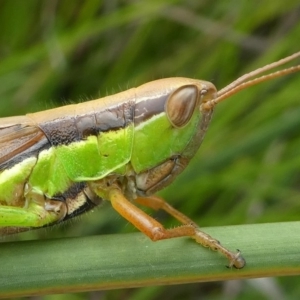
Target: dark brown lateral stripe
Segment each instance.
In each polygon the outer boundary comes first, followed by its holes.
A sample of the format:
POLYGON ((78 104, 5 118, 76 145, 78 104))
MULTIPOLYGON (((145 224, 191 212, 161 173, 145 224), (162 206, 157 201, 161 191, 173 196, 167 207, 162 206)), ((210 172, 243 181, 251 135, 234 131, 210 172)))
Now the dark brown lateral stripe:
POLYGON ((98 132, 101 131, 102 132, 113 130, 118 130, 118 129, 127 127, 132 121, 133 123, 135 102, 131 101, 127 101, 129 102, 124 102, 124 103, 115 107, 107 109, 101 112, 97 112, 95 113, 96 121, 96 128, 98 132))
POLYGON ((61 144, 67 145, 75 141, 79 141, 80 140, 80 136, 77 129, 74 117, 73 116, 68 117, 70 116, 60 119, 55 119, 49 122, 41 123, 43 124, 38 124, 39 126, 43 131, 47 137, 52 146, 63 145, 61 144))
POLYGON ((159 114, 165 111, 165 104, 170 94, 166 94, 159 97, 159 96, 155 98, 152 98, 136 103, 135 108, 135 112, 134 123, 136 126, 158 114, 159 114))
POLYGON ((73 142, 82 140, 91 135, 97 135, 101 132, 106 132, 112 130, 117 130, 121 128, 124 128, 133 122, 134 110, 134 102, 130 101, 114 107, 104 109, 103 111, 93 111, 88 114, 80 116, 66 116, 65 118, 55 119, 51 120, 51 121, 39 124, 39 127, 43 130, 52 146, 63 145, 67 145, 73 142))

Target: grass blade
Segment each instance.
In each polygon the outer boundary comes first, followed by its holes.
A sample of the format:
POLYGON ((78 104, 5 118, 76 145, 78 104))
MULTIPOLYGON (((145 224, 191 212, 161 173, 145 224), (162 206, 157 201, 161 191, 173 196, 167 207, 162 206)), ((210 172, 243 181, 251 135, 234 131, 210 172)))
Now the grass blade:
POLYGON ((229 269, 225 267, 226 262, 224 258, 216 253, 200 247, 190 239, 180 238, 153 243, 148 239, 139 233, 111 235, 37 241, 7 242, 0 245, 0 260, 1 270, 0 283, 1 289, 0 298, 18 296, 39 295, 55 293, 78 292, 97 290, 184 283, 261 277, 300 274, 300 253, 299 248, 300 238, 299 234, 300 222, 279 223, 206 228, 205 231, 222 240, 223 244, 232 249, 239 246, 248 263, 243 270, 229 269))

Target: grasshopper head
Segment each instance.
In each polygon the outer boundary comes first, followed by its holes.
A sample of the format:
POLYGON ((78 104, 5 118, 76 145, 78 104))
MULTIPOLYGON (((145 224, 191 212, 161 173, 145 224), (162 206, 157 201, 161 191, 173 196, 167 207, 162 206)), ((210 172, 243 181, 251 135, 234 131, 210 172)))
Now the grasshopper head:
POLYGON ((136 175, 137 189, 143 194, 149 194, 158 190, 170 183, 186 166, 197 151, 200 145, 207 127, 209 123, 212 109, 202 112, 200 108, 202 104, 214 99, 217 94, 215 86, 211 83, 206 81, 183 78, 172 78, 159 80, 145 84, 136 91, 135 124, 135 129, 133 149, 131 163, 136 175))

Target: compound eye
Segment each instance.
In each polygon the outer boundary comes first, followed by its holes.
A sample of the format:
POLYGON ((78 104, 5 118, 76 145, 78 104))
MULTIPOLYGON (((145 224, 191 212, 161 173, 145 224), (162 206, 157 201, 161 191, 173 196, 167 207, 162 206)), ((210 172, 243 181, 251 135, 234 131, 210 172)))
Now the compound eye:
POLYGON ((197 102, 198 96, 198 88, 194 85, 186 85, 179 88, 172 93, 168 99, 166 103, 165 110, 169 120, 174 127, 179 127, 179 128, 184 126, 188 123, 192 116, 197 102))

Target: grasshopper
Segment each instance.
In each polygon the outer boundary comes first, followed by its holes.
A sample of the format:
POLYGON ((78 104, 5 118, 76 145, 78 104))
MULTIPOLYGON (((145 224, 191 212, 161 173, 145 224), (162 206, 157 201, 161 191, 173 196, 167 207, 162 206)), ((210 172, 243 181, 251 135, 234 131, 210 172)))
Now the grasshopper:
POLYGON ((160 198, 152 195, 171 183, 185 168, 198 150, 210 123, 214 106, 239 91, 261 82, 295 72, 300 71, 300 65, 288 68, 262 76, 262 73, 279 66, 300 56, 299 52, 286 58, 244 75, 218 92, 212 83, 196 79, 180 78, 169 78, 153 81, 111 96, 78 104, 74 104, 22 116, 8 117, 0 119, 0 233, 5 234, 15 233, 33 228, 50 226, 72 218, 89 210, 106 200, 110 201, 116 211, 154 241, 185 236, 191 237, 204 246, 220 252, 229 260, 229 267, 242 268, 246 265, 240 251, 232 252, 222 246, 220 242, 202 231, 193 221, 160 198), (183 225, 170 229, 166 228, 135 205, 144 205, 156 210, 162 209, 177 219, 183 225))

